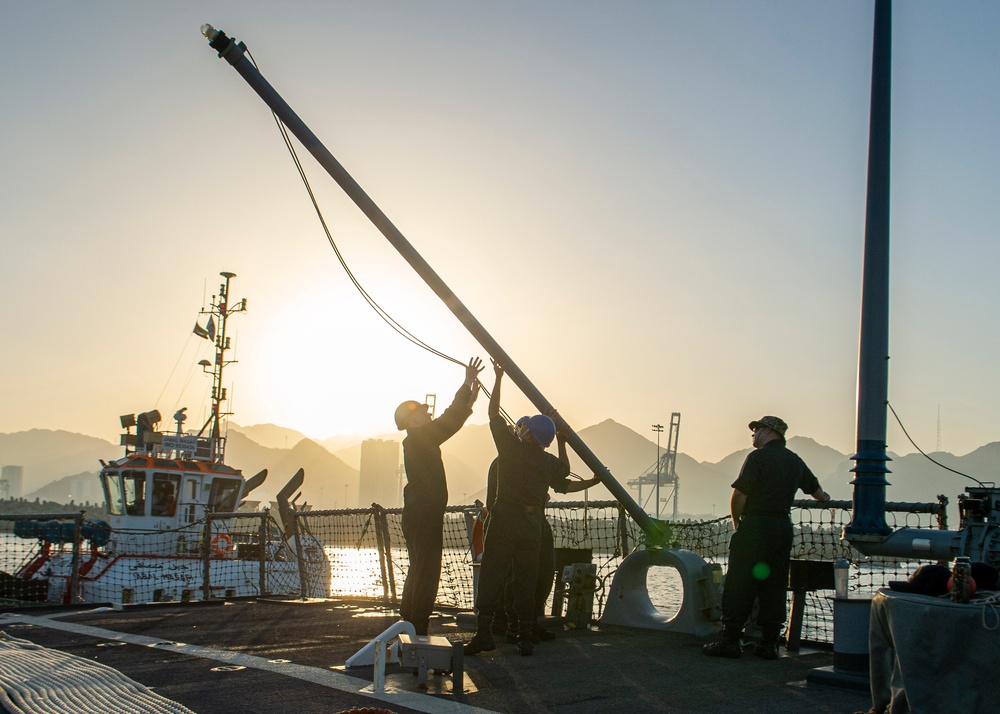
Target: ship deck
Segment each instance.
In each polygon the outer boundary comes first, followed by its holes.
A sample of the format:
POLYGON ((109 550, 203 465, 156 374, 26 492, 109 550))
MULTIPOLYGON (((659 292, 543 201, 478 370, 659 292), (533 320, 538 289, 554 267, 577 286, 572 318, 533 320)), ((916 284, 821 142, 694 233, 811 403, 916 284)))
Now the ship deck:
MULTIPOLYGON (((373 666, 343 669, 344 661, 399 618, 377 606, 342 600, 285 601, 239 600, 222 603, 163 604, 109 608, 30 608, 0 614, 0 629, 12 636, 105 664, 200 714, 251 714, 255 712, 306 714, 364 708, 394 712, 604 713, 616 710, 700 714, 800 712, 840 714, 867 710, 871 705, 867 691, 806 681, 810 669, 833 665, 833 652, 805 649, 769 662, 747 655, 737 660, 703 657, 700 640, 686 635, 617 628, 561 631, 554 641, 538 644, 532 657, 523 657, 500 637, 497 651, 464 658, 463 692, 456 694, 447 675, 432 676, 422 691, 412 670, 396 664, 387 665, 385 693, 373 693, 373 666)), ((431 620, 430 634, 466 641, 473 635, 460 613, 441 613, 431 620)))

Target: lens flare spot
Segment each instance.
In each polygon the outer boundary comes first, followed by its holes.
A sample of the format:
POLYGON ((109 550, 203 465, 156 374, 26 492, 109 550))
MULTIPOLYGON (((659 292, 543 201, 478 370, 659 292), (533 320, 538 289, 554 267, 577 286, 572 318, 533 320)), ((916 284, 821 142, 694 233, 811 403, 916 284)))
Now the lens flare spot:
POLYGON ((762 581, 768 578, 770 574, 770 568, 766 562, 758 562, 753 568, 752 575, 758 581, 762 581))

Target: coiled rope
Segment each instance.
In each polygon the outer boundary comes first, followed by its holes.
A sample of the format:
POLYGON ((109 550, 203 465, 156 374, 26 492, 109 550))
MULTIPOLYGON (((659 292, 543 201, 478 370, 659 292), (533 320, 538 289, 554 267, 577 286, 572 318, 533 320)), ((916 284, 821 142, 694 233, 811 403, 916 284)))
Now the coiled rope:
POLYGON ((157 694, 108 666, 80 657, 44 647, 0 632, 0 704, 10 714, 105 714, 112 712, 132 711, 147 714, 194 714, 191 709, 157 694))

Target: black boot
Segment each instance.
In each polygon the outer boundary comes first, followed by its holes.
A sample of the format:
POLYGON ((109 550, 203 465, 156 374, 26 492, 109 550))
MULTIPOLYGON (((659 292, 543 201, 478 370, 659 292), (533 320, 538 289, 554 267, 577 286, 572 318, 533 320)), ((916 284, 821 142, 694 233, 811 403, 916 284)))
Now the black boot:
POLYGON ((733 659, 741 657, 742 651, 740 643, 724 639, 721 639, 714 643, 708 644, 703 647, 703 654, 710 656, 730 658, 733 659))
POLYGON ((767 660, 774 660, 778 658, 778 639, 777 635, 765 633, 762 641, 755 646, 753 653, 755 656, 767 660))
POLYGON ((729 658, 733 659, 741 657, 742 653, 741 641, 742 635, 742 631, 737 631, 733 629, 725 629, 719 641, 703 646, 703 654, 710 656, 729 658))
POLYGON ((462 652, 467 655, 473 655, 487 651, 492 651, 496 649, 496 645, 491 632, 492 617, 479 616, 477 623, 477 630, 472 640, 465 644, 462 652))
POLYGON ((533 640, 536 644, 542 641, 549 641, 554 640, 556 636, 554 632, 548 630, 536 621, 533 626, 533 640))
MULTIPOLYGON (((518 619, 515 611, 507 611, 496 619, 504 618, 505 626, 503 632, 505 641, 510 644, 515 644, 518 640, 518 619)), ((498 631, 494 628, 494 632, 498 631)))
POLYGON ((532 621, 519 621, 517 635, 517 644, 519 652, 523 656, 530 656, 533 654, 534 646, 532 639, 532 621))

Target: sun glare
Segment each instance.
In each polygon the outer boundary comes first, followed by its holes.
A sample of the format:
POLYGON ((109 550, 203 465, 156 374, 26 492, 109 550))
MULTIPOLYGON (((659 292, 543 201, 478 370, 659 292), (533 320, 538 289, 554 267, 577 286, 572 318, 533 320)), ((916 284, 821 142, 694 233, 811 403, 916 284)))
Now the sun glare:
MULTIPOLYGON (((251 335, 243 338, 241 345, 237 423, 277 423, 316 438, 361 432, 382 433, 395 430, 391 411, 404 399, 423 399, 424 395, 444 389, 448 400, 462 377, 457 366, 416 347, 396 333, 355 294, 313 285, 258 315, 251 335)), ((381 286, 380 300, 408 330, 430 343, 443 332, 454 343, 454 329, 442 325, 441 309, 431 310, 422 296, 409 299, 403 288, 381 286)))

